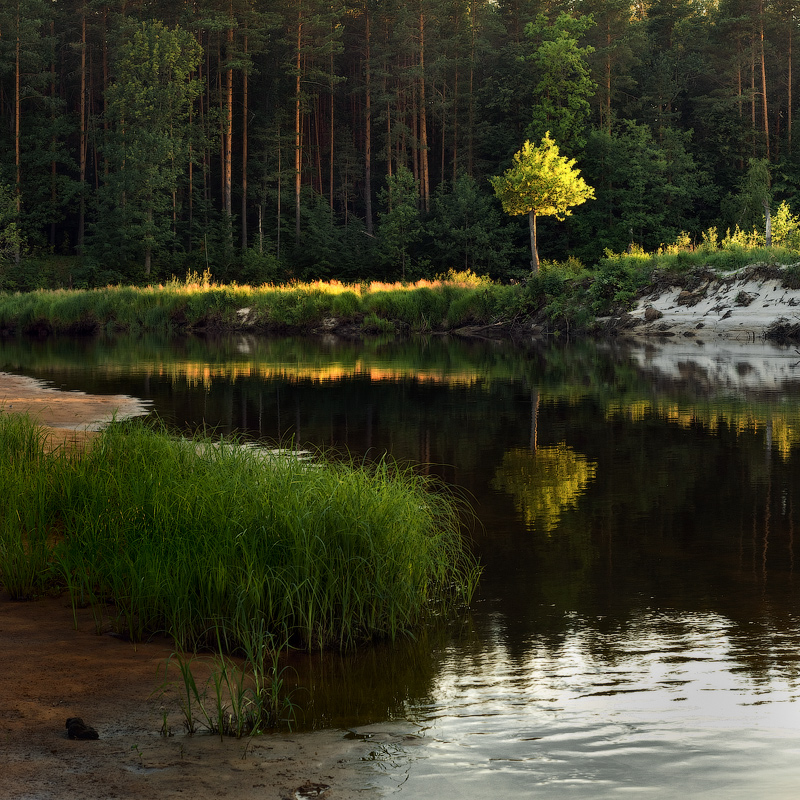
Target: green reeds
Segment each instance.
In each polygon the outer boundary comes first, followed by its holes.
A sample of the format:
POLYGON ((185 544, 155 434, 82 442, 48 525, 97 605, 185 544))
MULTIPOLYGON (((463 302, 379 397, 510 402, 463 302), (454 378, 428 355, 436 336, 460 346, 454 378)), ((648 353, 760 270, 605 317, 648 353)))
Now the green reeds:
MULTIPOLYGON (((178 652, 172 654, 165 664, 164 680, 160 689, 161 697, 166 697, 177 687, 177 703, 183 718, 184 729, 191 735, 201 729, 213 734, 241 737, 262 733, 280 726, 291 728, 296 721, 297 707, 284 687, 283 675, 288 667, 280 667, 280 655, 288 643, 277 644, 271 635, 267 633, 262 629, 250 631, 244 657, 237 660, 226 656, 219 643, 217 653, 207 657, 187 657, 178 652), (170 669, 174 664, 177 668, 181 680, 177 684, 169 681, 170 669), (198 684, 196 673, 198 667, 209 674, 204 681, 198 684)), ((169 729, 165 720, 162 729, 167 736, 169 729)))
POLYGON ((0 327, 16 331, 93 332, 117 330, 167 332, 190 329, 262 330, 277 329, 309 330, 318 327, 330 316, 351 324, 369 316, 380 320, 388 326, 396 322, 420 331, 452 327, 451 319, 489 323, 507 311, 509 292, 516 297, 520 289, 505 287, 467 273, 457 273, 435 280, 406 284, 365 283, 358 285, 345 285, 338 282, 252 286, 213 284, 206 280, 171 281, 163 285, 140 287, 109 287, 86 290, 38 290, 26 293, 0 292, 0 327), (459 310, 455 314, 449 307, 459 301, 459 310))
MULTIPOLYGON (((290 455, 274 455, 230 441, 180 440, 140 423, 124 423, 106 430, 85 454, 46 456, 34 447, 17 447, 26 456, 3 460, 19 466, 15 506, 2 514, 0 576, 8 588, 27 570, 37 573, 28 595, 50 582, 68 588, 75 604, 91 603, 101 613, 109 614, 112 627, 136 640, 160 630, 172 636, 180 650, 219 649, 258 662, 259 642, 278 640, 304 647, 346 647, 374 637, 395 637, 414 628, 434 611, 470 600, 479 571, 462 537, 459 509, 452 497, 425 478, 385 460, 371 467, 317 459, 312 465, 290 455)), ((0 447, 22 423, 0 417, 0 447)))
POLYGON ((27 599, 44 590, 50 579, 51 543, 56 519, 52 492, 52 462, 44 456, 45 433, 26 417, 11 415, 0 410, 0 483, 3 493, 3 501, 0 505, 0 576, 5 587, 13 599, 27 599))

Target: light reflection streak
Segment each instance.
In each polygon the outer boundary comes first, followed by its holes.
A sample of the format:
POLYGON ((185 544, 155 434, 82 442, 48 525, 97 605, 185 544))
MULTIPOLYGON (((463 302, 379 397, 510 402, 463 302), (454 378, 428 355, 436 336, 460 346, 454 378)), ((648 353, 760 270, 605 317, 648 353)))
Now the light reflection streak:
MULTIPOLYGON (((800 708, 796 708, 800 676, 779 669, 757 679, 749 670, 736 668, 772 636, 768 630, 745 645, 735 634, 735 624, 719 614, 685 613, 652 610, 640 613, 626 629, 601 634, 589 620, 572 619, 562 643, 533 642, 524 657, 514 657, 506 646, 501 623, 495 619, 479 652, 466 653, 456 646, 446 653, 432 691, 433 701, 415 710, 426 731, 428 746, 404 787, 404 798, 433 797, 436 785, 446 785, 461 798, 485 797, 487 772, 495 790, 509 797, 523 797, 535 787, 547 797, 576 796, 598 798, 626 793, 670 797, 706 792, 723 798, 740 781, 752 787, 758 781, 775 788, 762 796, 781 797, 788 780, 786 766, 795 757, 800 739, 800 708)), ((781 648, 800 646, 800 632, 778 636, 781 648)))

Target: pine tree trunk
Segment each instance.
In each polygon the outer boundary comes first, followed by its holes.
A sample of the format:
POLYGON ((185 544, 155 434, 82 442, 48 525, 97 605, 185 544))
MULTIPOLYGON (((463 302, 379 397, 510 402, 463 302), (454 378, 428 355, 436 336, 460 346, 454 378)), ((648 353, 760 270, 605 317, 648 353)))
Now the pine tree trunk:
MULTIPOLYGON (((54 132, 51 138, 51 198, 52 208, 55 210, 57 203, 57 163, 55 157, 57 146, 57 138, 54 132)), ((51 124, 54 126, 56 115, 55 108, 56 92, 55 69, 55 52, 51 49, 50 76, 51 124)), ((53 251, 56 241, 56 224, 53 218, 50 223, 49 240, 49 245, 53 251)), ((50 32, 51 42, 55 43, 55 24, 53 19, 50 20, 50 32)))
MULTIPOLYGON (((459 98, 458 89, 458 83, 459 73, 456 67, 455 74, 454 96, 453 103, 453 142, 452 165, 452 180, 455 181, 458 173, 458 103, 459 98)), ((441 177, 444 181, 444 170, 441 177)))
POLYGON ((763 110, 763 125, 766 147, 766 157, 769 162, 771 157, 768 115, 768 105, 766 75, 765 64, 764 37, 764 5, 762 0, 760 4, 760 14, 759 18, 760 26, 760 59, 762 88, 763 110))
MULTIPOLYGON (((15 174, 16 222, 19 223, 21 212, 21 153, 20 149, 21 115, 21 36, 20 29, 21 21, 20 6, 17 2, 15 64, 15 101, 14 105, 15 113, 14 135, 15 143, 15 174)), ((19 244, 15 244, 14 263, 19 264, 21 256, 19 244)))
POLYGON ((333 211, 334 205, 334 124, 335 102, 334 60, 333 51, 330 55, 330 109, 329 132, 330 144, 329 151, 330 155, 329 160, 329 203, 331 211, 333 211))
MULTIPOLYGON (((229 64, 226 73, 225 115, 224 130, 224 209, 230 226, 232 214, 232 138, 233 116, 233 67, 229 64)), ((234 34, 232 26, 228 31, 227 36, 228 47, 226 55, 230 62, 232 56, 234 34)))
POLYGON ((282 147, 280 122, 279 120, 277 130, 277 207, 276 211, 277 215, 276 222, 276 258, 280 261, 281 247, 281 227, 282 197, 282 147))
POLYGON ((420 59, 419 63, 420 69, 420 173, 422 202, 425 212, 429 211, 429 199, 430 191, 427 124, 426 95, 426 88, 424 58, 424 14, 420 11, 419 23, 420 35, 420 59))
MULTIPOLYGON (((247 208, 248 172, 248 118, 249 110, 248 105, 249 99, 248 72, 246 67, 243 71, 243 100, 242 123, 242 174, 241 221, 241 250, 246 251, 248 244, 247 208)), ((248 37, 244 36, 244 52, 246 58, 248 50, 248 37)))
POLYGON ((85 196, 86 182, 87 147, 86 112, 86 5, 84 4, 82 10, 81 33, 81 64, 80 87, 79 155, 79 212, 77 250, 79 255, 83 255, 83 249, 85 233, 85 214, 86 200, 85 196))
POLYGON ((790 154, 792 146, 792 116, 793 112, 792 93, 792 45, 793 41, 792 28, 794 22, 793 17, 793 12, 790 11, 790 16, 788 30, 788 71, 787 94, 787 104, 788 108, 787 121, 787 147, 790 154))
POLYGON ((470 54, 469 87, 468 128, 468 140, 467 167, 469 176, 473 176, 473 161, 475 113, 474 90, 475 55, 476 43, 476 6, 477 0, 472 0, 470 8, 471 16, 471 37, 470 54))
POLYGON ((302 9, 298 7, 296 54, 295 110, 295 242, 299 245, 301 224, 301 164, 302 142, 301 109, 301 56, 302 34, 302 9))
POLYGON ((440 152, 440 172, 441 180, 444 180, 445 170, 445 161, 446 149, 445 145, 446 141, 446 114, 445 107, 446 83, 442 88, 442 93, 441 131, 440 152))
POLYGON ((412 122, 412 130, 411 132, 413 141, 412 154, 413 167, 412 170, 415 181, 421 185, 420 144, 420 135, 419 126, 421 121, 421 117, 418 110, 418 83, 414 81, 412 89, 412 112, 411 116, 412 122))
POLYGON ((610 21, 607 21, 607 28, 606 37, 607 51, 605 67, 605 123, 604 127, 607 134, 610 136, 612 127, 611 104, 612 74, 612 64, 611 49, 612 39, 610 27, 610 21))
POLYGON ((371 44, 370 16, 369 10, 366 8, 365 29, 365 43, 366 47, 365 62, 365 190, 365 222, 367 235, 372 236, 374 232, 372 206, 371 165, 371 44))
MULTIPOLYGON (((102 58, 103 80, 103 116, 104 120, 103 125, 105 135, 109 129, 107 99, 107 90, 109 83, 108 50, 107 33, 107 18, 108 10, 105 5, 103 8, 103 37, 102 58)), ((103 174, 107 177, 109 170, 109 163, 108 158, 104 153, 103 160, 103 174)), ((97 170, 97 166, 95 169, 95 180, 98 181, 97 170)))
POLYGON ((757 127, 756 120, 756 101, 755 78, 755 44, 751 39, 751 111, 752 143, 752 153, 754 158, 757 154, 756 147, 756 131, 757 127))
MULTIPOLYGON (((317 178, 318 191, 321 196, 323 193, 323 187, 321 163, 321 154, 322 150, 320 140, 321 101, 319 95, 317 95, 314 102, 314 112, 309 121, 309 125, 314 124, 313 128, 315 144, 315 155, 317 178)), ((312 181, 312 189, 313 187, 313 179, 312 181)))

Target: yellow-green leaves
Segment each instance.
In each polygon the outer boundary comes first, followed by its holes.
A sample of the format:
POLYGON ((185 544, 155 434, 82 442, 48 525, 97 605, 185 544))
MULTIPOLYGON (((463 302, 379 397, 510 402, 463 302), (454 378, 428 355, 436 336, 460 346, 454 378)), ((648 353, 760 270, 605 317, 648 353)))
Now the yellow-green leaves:
POLYGON ((547 132, 539 147, 534 147, 528 140, 514 156, 514 163, 504 174, 489 179, 506 212, 511 215, 528 214, 531 234, 532 269, 537 272, 539 263, 536 240, 536 216, 556 216, 560 221, 571 214, 571 208, 595 197, 594 189, 586 184, 575 167, 575 160, 560 156, 558 147, 547 132))
POLYGON ((594 191, 580 176, 580 171, 574 168, 575 160, 560 156, 558 147, 547 132, 538 148, 526 141, 521 150, 514 155, 514 163, 504 174, 489 179, 506 212, 511 215, 527 214, 532 211, 537 216, 556 216, 560 221, 571 214, 571 208, 595 197, 594 191))

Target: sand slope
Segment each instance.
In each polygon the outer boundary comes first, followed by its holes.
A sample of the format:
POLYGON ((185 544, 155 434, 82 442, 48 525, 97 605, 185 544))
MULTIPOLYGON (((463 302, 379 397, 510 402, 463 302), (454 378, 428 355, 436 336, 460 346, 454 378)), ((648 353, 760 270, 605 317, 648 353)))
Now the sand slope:
POLYGON ((626 335, 659 337, 681 335, 689 337, 735 339, 741 341, 755 341, 764 337, 771 326, 780 320, 790 326, 800 325, 800 289, 783 288, 779 269, 755 265, 719 276, 709 275, 690 288, 672 285, 661 285, 639 299, 635 308, 621 323, 626 335))

